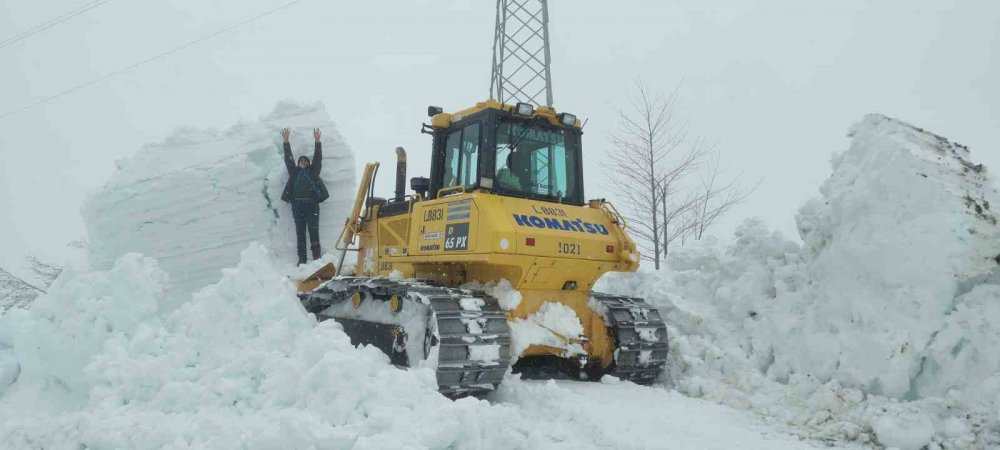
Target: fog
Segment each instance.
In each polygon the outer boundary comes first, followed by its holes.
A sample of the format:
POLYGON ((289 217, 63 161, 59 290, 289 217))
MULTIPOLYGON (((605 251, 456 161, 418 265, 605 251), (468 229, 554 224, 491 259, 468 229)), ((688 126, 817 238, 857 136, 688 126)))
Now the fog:
MULTIPOLYGON (((758 216, 787 235, 795 236, 794 213, 829 173, 829 155, 847 148, 846 130, 870 111, 887 114, 970 146, 975 160, 996 169, 1000 162, 1000 3, 988 1, 801 2, 797 1, 550 1, 554 106, 587 120, 584 142, 587 197, 613 197, 601 165, 611 147, 607 134, 614 126, 613 104, 623 102, 634 79, 669 93, 677 89, 677 110, 693 133, 715 141, 729 172, 760 186, 748 200, 709 232, 725 237, 746 217, 758 216)), ((391 161, 396 145, 409 149, 411 175, 427 174, 430 138, 418 132, 428 104, 456 110, 488 97, 495 2, 470 0, 369 2, 302 0, 269 16, 43 104, 0 119, 0 265, 17 265, 26 251, 58 259, 68 242, 85 236, 78 209, 90 191, 100 186, 114 169, 114 163, 179 126, 224 127, 268 113, 280 99, 322 100, 356 154, 359 168, 368 160, 391 161)), ((286 4, 277 0, 120 2, 107 3, 0 50, 0 116, 286 4)), ((0 39, 6 39, 86 3, 82 0, 0 0, 0 39)), ((390 177, 381 177, 377 190, 391 192, 390 177)))

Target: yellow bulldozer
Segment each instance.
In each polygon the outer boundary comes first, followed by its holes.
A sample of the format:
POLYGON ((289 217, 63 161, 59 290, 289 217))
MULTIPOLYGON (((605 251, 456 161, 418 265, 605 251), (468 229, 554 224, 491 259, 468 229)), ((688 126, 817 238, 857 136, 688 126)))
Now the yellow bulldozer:
POLYGON ((337 243, 340 259, 298 283, 303 306, 322 320, 336 319, 355 344, 375 345, 400 367, 430 367, 436 371, 440 392, 448 396, 480 395, 496 388, 509 369, 534 376, 562 376, 594 380, 605 374, 644 384, 653 382, 664 369, 668 348, 666 328, 656 308, 641 299, 593 292, 593 284, 606 272, 636 271, 640 257, 623 218, 608 201, 584 199, 581 123, 574 115, 527 103, 508 105, 490 99, 452 114, 430 106, 423 131, 433 137, 430 176, 410 179, 411 193, 405 191, 406 153, 397 148, 396 188, 393 198, 374 197, 373 187, 379 163, 366 164, 351 214, 337 243), (345 253, 358 252, 353 272, 343 269, 345 253), (488 293, 509 282, 512 289, 504 300, 488 293))

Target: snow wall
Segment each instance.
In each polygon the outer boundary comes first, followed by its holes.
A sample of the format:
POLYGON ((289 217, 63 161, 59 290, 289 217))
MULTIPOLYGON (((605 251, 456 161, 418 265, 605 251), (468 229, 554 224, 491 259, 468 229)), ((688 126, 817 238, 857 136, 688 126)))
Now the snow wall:
POLYGON ((124 253, 135 252, 157 259, 170 280, 168 291, 171 297, 179 297, 218 280, 221 268, 234 266, 239 260, 239 255, 251 241, 265 245, 274 257, 292 263, 296 261, 295 235, 290 205, 280 200, 287 174, 282 158, 281 128, 290 126, 292 150, 295 157, 313 154, 312 128, 321 128, 324 154, 322 177, 332 196, 321 206, 320 233, 325 252, 332 252, 332 245, 340 231, 356 192, 354 156, 321 103, 309 104, 282 102, 269 114, 256 121, 239 123, 226 130, 183 128, 176 130, 161 143, 147 145, 132 157, 117 162, 117 169, 107 183, 88 199, 82 211, 91 247, 91 262, 96 268, 109 269, 124 253))
POLYGON ((803 244, 790 241, 753 219, 737 229, 735 242, 725 247, 711 241, 675 251, 668 261, 668 271, 610 277, 598 289, 642 295, 660 307, 669 319, 673 338, 671 367, 664 381, 689 395, 702 396, 779 417, 808 437, 832 440, 857 440, 902 448, 984 448, 1000 444, 1000 228, 1000 194, 985 167, 973 163, 967 148, 903 122, 872 114, 850 129, 851 148, 832 157, 833 173, 820 189, 821 197, 804 204, 796 217, 803 244))

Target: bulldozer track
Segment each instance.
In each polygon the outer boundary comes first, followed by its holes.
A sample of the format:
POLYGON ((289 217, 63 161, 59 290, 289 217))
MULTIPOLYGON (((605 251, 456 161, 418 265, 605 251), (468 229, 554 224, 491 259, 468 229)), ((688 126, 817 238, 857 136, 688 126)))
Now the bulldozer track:
POLYGON ((342 324, 354 343, 374 345, 387 353, 394 364, 405 367, 409 366, 407 357, 399 355, 409 339, 419 339, 422 343, 423 355, 410 355, 409 361, 422 360, 436 356, 436 372, 439 391, 444 395, 452 398, 470 395, 479 395, 492 391, 501 381, 510 364, 510 333, 505 314, 495 299, 482 291, 438 286, 419 280, 394 280, 386 278, 351 277, 337 277, 299 296, 307 311, 315 313, 319 320, 335 319, 342 324), (352 318, 344 314, 356 293, 360 293, 366 302, 374 300, 385 303, 384 311, 389 311, 388 300, 395 295, 403 300, 402 309, 408 311, 409 317, 422 316, 427 326, 418 329, 394 319, 395 315, 387 312, 352 318), (357 331, 352 335, 352 330, 373 330, 389 335, 363 336, 357 331))
POLYGON ((640 298, 613 295, 591 292, 590 297, 605 309, 602 313, 616 341, 615 362, 608 374, 639 384, 653 384, 662 372, 666 363, 669 347, 666 325, 660 315, 659 310, 640 298))

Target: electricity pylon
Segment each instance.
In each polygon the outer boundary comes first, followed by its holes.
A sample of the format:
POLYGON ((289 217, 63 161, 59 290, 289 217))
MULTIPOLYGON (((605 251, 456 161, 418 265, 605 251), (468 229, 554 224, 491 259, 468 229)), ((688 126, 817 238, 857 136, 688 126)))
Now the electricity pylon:
POLYGON ((497 0, 497 10, 490 92, 491 98, 507 103, 528 102, 538 105, 552 106, 553 101, 551 82, 547 0, 497 0), (538 100, 544 92, 544 103, 538 100))

